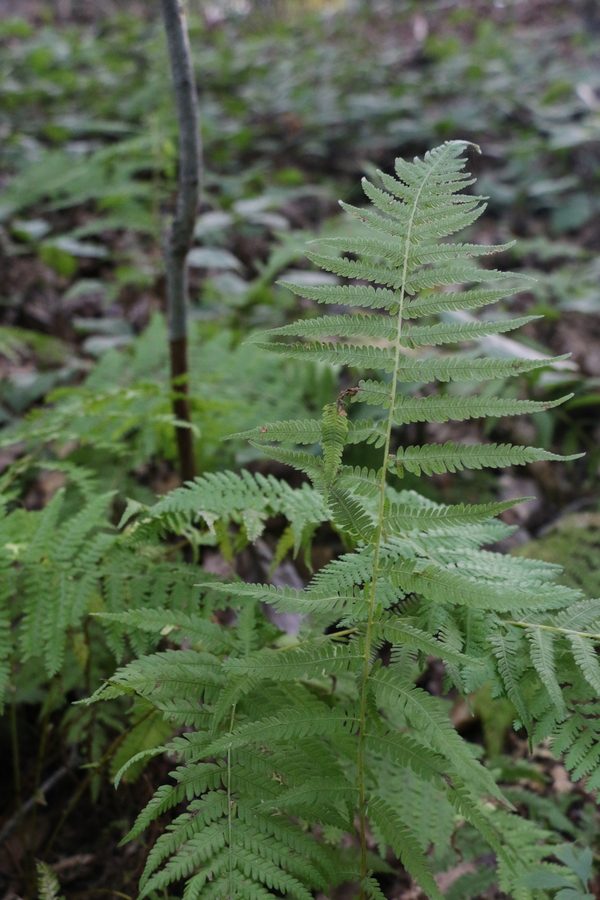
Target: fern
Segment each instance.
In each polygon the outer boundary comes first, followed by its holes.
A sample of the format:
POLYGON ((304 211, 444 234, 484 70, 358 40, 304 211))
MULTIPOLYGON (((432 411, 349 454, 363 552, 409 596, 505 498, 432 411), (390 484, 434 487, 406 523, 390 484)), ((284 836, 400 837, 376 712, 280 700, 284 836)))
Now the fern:
POLYGON ((62 900, 62 896, 60 893, 60 885, 56 875, 50 866, 40 860, 36 861, 38 900, 62 900))
POLYGON ((209 611, 219 596, 241 623, 222 642, 194 616, 170 615, 164 603, 153 615, 124 611, 115 620, 135 630, 189 632, 195 646, 156 653, 122 667, 93 700, 133 694, 154 705, 174 728, 189 728, 161 747, 177 760, 170 785, 160 787, 131 830, 134 837, 164 813, 184 803, 150 852, 141 884, 141 897, 185 881, 184 897, 311 897, 316 890, 329 896, 337 883, 355 881, 361 898, 382 896, 367 835, 370 827, 383 854, 391 850, 430 898, 442 896, 435 878, 436 841, 446 846, 460 819, 496 854, 498 889, 521 900, 545 896, 526 887, 527 877, 548 871, 553 835, 514 814, 493 775, 451 725, 446 704, 417 685, 431 655, 443 660, 448 678, 463 694, 485 684, 514 704, 518 726, 527 728, 533 741, 550 735, 573 773, 596 788, 600 749, 591 696, 597 677, 592 647, 595 616, 577 589, 555 583, 557 567, 499 555, 484 549, 508 531, 495 517, 518 501, 449 506, 428 500, 392 481, 407 470, 417 475, 560 458, 541 449, 500 444, 396 447, 396 424, 522 414, 548 409, 549 403, 486 396, 402 395, 400 385, 500 379, 553 364, 556 360, 485 358, 476 349, 445 354, 437 349, 510 329, 511 319, 462 326, 428 323, 408 329, 404 321, 494 303, 525 282, 495 270, 479 268, 477 260, 495 249, 445 240, 474 222, 485 208, 480 198, 460 192, 473 182, 464 169, 465 142, 450 142, 411 162, 396 160, 396 177, 381 175, 383 189, 365 181, 363 187, 374 208, 344 208, 365 227, 364 234, 329 245, 343 254, 311 253, 309 258, 331 272, 369 284, 286 285, 307 299, 354 308, 358 314, 325 316, 277 329, 257 344, 284 355, 388 373, 389 379, 362 379, 325 407, 322 419, 273 422, 244 433, 273 457, 300 470, 312 483, 295 490, 272 478, 242 474, 205 477, 178 490, 149 509, 131 508, 126 518, 133 543, 161 528, 206 536, 219 518, 256 539, 269 516, 283 512, 293 529, 297 549, 308 529, 331 521, 350 549, 318 571, 305 588, 200 580, 209 611), (306 615, 301 636, 278 645, 258 624, 260 603, 306 615), (385 784, 390 772, 407 793, 431 798, 415 817, 388 799, 385 784), (345 445, 365 442, 382 451, 375 471, 344 465, 345 445), (374 418, 351 419, 348 409, 356 403, 375 408, 374 418), (345 850, 340 836, 355 831, 356 852, 345 850), (445 291, 445 286, 466 283, 467 291, 445 291), (414 347, 432 348, 416 358, 414 347))

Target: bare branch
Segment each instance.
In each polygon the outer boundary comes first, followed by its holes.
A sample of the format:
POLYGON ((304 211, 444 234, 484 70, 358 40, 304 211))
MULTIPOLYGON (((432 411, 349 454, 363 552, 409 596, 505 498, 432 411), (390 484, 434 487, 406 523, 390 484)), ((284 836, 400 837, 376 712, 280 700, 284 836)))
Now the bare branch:
POLYGON ((186 258, 191 245, 200 193, 201 151, 198 104, 184 9, 180 0, 160 0, 166 33, 179 130, 179 179, 176 209, 165 247, 168 327, 169 331, 172 387, 175 393, 173 408, 175 416, 184 424, 176 429, 181 477, 184 481, 193 478, 195 473, 192 430, 185 425, 190 422, 188 395, 187 328, 188 284, 186 258))

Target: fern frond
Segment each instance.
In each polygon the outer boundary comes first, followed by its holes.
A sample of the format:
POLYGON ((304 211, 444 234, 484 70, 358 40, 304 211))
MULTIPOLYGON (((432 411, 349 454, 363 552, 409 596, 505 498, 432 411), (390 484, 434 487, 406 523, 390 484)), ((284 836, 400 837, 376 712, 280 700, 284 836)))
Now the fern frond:
POLYGON ((521 722, 527 730, 531 732, 532 722, 526 699, 523 695, 521 687, 522 676, 525 668, 523 646, 520 640, 520 636, 514 633, 508 632, 491 635, 489 639, 497 660, 498 668, 501 677, 508 697, 514 705, 521 722))
POLYGON ((236 676, 249 676, 257 679, 294 680, 332 676, 335 674, 357 668, 362 655, 359 647, 353 643, 343 644, 319 640, 316 646, 273 650, 262 650, 255 654, 241 658, 232 659, 225 663, 225 670, 236 676))
MULTIPOLYGON (((398 397, 394 405, 393 420, 396 425, 410 424, 416 422, 446 422, 452 420, 460 421, 475 418, 512 416, 539 412, 556 407, 572 398, 571 394, 553 401, 535 401, 479 396, 470 397, 434 396, 420 398, 410 397, 398 397)), ((389 392, 382 383, 371 381, 361 381, 356 395, 352 398, 354 402, 362 402, 372 405, 389 408, 390 403, 389 392)))
POLYGON ((401 648, 408 647, 429 655, 445 660, 459 666, 469 664, 477 664, 478 660, 471 658, 447 645, 444 641, 436 639, 412 624, 393 618, 387 620, 383 619, 375 626, 375 635, 393 645, 401 648))
POLYGON ((500 444, 457 444, 449 441, 444 444, 434 444, 401 448, 397 450, 394 458, 388 464, 400 474, 405 470, 418 475, 422 473, 428 475, 461 471, 465 469, 497 468, 515 465, 523 465, 543 460, 562 461, 569 461, 580 458, 582 454, 572 454, 564 457, 539 448, 500 444))
POLYGON ((434 346, 452 343, 460 343, 476 340, 481 337, 501 334, 522 327, 540 317, 537 316, 525 316, 499 321, 493 321, 458 323, 448 323, 444 322, 429 326, 413 327, 406 330, 402 340, 402 345, 408 348, 415 348, 423 346, 434 346))
POLYGON ((338 408, 338 404, 327 404, 323 411, 321 440, 323 456, 324 479, 327 489, 331 486, 340 467, 348 431, 348 420, 345 410, 338 408))
POLYGON ((361 886, 366 892, 368 900, 385 900, 385 896, 374 877, 367 877, 363 881, 361 886))
POLYGON ((410 830, 399 817, 394 809, 383 797, 375 795, 370 798, 368 806, 369 817, 387 844, 392 848, 407 870, 431 900, 443 900, 443 896, 434 879, 426 856, 421 849, 415 837, 410 830))
POLYGON ((179 699, 197 703, 204 693, 223 685, 224 676, 221 670, 218 657, 206 652, 187 650, 168 650, 143 657, 130 663, 116 672, 107 683, 90 698, 90 702, 101 699, 107 699, 124 694, 133 693, 152 699, 153 703, 167 712, 174 695, 179 699))
POLYGON ((527 628, 527 636, 531 646, 531 659, 543 685, 544 685, 557 709, 560 715, 565 712, 565 702, 560 685, 557 680, 554 641, 553 634, 538 627, 527 628))
POLYGON ((441 313, 478 309, 495 303, 515 293, 516 288, 514 282, 504 288, 475 288, 460 292, 438 292, 426 293, 408 302, 402 312, 405 319, 412 319, 432 316, 441 313))
POLYGON ((436 603, 465 605, 475 609, 484 609, 508 612, 518 609, 551 609, 561 605, 570 598, 577 598, 578 594, 567 589, 560 589, 565 592, 564 597, 553 587, 526 589, 516 593, 512 585, 463 575, 459 569, 427 560, 395 562, 389 576, 407 592, 415 592, 436 603))
POLYGON ((135 629, 156 634, 168 635, 170 640, 176 639, 182 642, 188 640, 199 647, 213 653, 224 652, 232 647, 232 637, 227 631, 217 624, 197 615, 191 615, 172 609, 156 609, 131 610, 115 613, 97 613, 100 619, 107 622, 116 622, 130 629, 135 629))
POLYGON ((299 296, 321 303, 375 309, 396 309, 398 302, 398 297, 393 291, 361 285, 302 285, 284 281, 277 282, 299 296))
POLYGON ((60 885, 57 876, 50 866, 45 863, 38 860, 36 862, 37 880, 38 900, 63 900, 60 890, 60 885))
POLYGON ((250 473, 203 476, 147 508, 131 506, 124 533, 133 539, 168 531, 206 542, 234 525, 241 542, 256 539, 275 516, 286 519, 275 560, 326 521, 338 531, 347 552, 322 567, 304 589, 199 578, 208 610, 229 605, 238 619, 220 642, 211 622, 204 628, 191 613, 169 616, 166 602, 154 603, 146 621, 131 606, 111 607, 107 622, 136 634, 157 629, 194 642, 194 648, 153 654, 121 668, 95 698, 135 694, 151 702, 171 726, 193 723, 165 746, 180 762, 172 785, 160 789, 134 825, 133 834, 187 800, 151 852, 141 888, 145 897, 185 878, 184 898, 293 896, 333 895, 335 883, 354 878, 361 898, 381 896, 367 838, 369 826, 383 852, 390 848, 429 897, 442 897, 430 864, 450 843, 463 818, 492 849, 498 864, 500 890, 522 900, 531 896, 522 879, 548 856, 547 833, 505 812, 508 803, 490 772, 452 725, 446 703, 415 684, 431 656, 443 659, 450 684, 465 693, 490 682, 493 694, 510 698, 519 720, 534 738, 551 738, 573 775, 600 785, 600 738, 593 699, 600 675, 591 626, 600 631, 598 609, 585 604, 579 591, 556 582, 558 568, 482 550, 512 530, 494 518, 520 501, 442 504, 391 486, 388 473, 426 475, 561 459, 543 449, 495 443, 409 446, 392 453, 395 425, 521 415, 550 409, 569 399, 534 401, 488 395, 449 390, 419 398, 407 386, 506 379, 565 359, 487 357, 460 349, 448 356, 434 348, 483 339, 529 323, 532 317, 406 325, 405 321, 489 305, 528 285, 528 280, 477 264, 480 258, 499 249, 445 240, 477 219, 486 207, 483 197, 461 193, 473 181, 465 169, 465 142, 449 142, 412 162, 397 160, 396 175, 381 175, 382 186, 363 181, 370 208, 343 207, 364 226, 363 233, 323 243, 308 258, 332 274, 370 284, 284 285, 306 299, 349 309, 259 334, 255 346, 288 356, 361 369, 369 378, 344 388, 319 419, 270 422, 242 434, 277 460, 308 475, 312 484, 295 489, 274 478, 250 473), (301 641, 256 625, 261 604, 303 616, 301 641), (357 819, 360 850, 358 865, 340 844, 357 819), (371 448, 363 467, 343 457, 347 445, 364 443, 371 448), (377 407, 372 420, 345 415, 350 401, 377 407), (430 356, 416 356, 419 347, 431 347, 430 356), (430 825, 431 808, 441 821, 430 825))
POLYGON ((600 722, 597 717, 597 698, 595 694, 588 704, 580 703, 569 708, 567 718, 556 723, 552 729, 551 742, 552 750, 563 758, 566 767, 574 780, 585 778, 588 790, 596 792, 600 791, 600 722))
POLYGON ((238 600, 245 599, 266 603, 283 612, 295 612, 300 613, 321 612, 325 611, 338 614, 343 610, 353 607, 358 598, 350 591, 346 594, 339 593, 334 587, 330 590, 326 588, 322 589, 319 584, 315 589, 303 590, 269 585, 242 583, 212 583, 208 586, 213 590, 238 600))
POLYGON ((232 434, 230 438, 252 440, 266 442, 279 441, 294 444, 315 444, 319 442, 321 433, 321 421, 317 419, 310 420, 295 420, 267 423, 256 428, 243 432, 232 434))
POLYGON ((333 343, 304 343, 287 344, 271 342, 260 342, 256 345, 266 351, 278 353, 285 356, 302 358, 345 365, 362 369, 378 369, 388 372, 396 371, 399 379, 406 383, 420 383, 458 381, 477 381, 504 378, 533 371, 567 359, 570 354, 545 359, 501 358, 480 358, 466 359, 454 357, 402 362, 397 364, 393 348, 389 348, 333 343))
POLYGON ((190 800, 219 786, 223 777, 222 767, 215 763, 197 763, 193 766, 181 767, 170 774, 176 781, 175 785, 168 784, 159 787, 144 809, 139 813, 133 826, 123 840, 124 843, 134 839, 140 835, 151 823, 186 799, 190 800))
POLYGON ((375 524, 373 516, 357 498, 345 490, 337 488, 330 491, 330 504, 332 508, 333 520, 336 525, 359 541, 370 542, 375 532, 375 524))
POLYGON ((269 444, 251 440, 249 443, 253 446, 261 450, 264 455, 276 461, 289 466, 307 475, 313 482, 317 482, 323 478, 323 465, 321 460, 315 455, 310 452, 302 451, 279 445, 269 444))
POLYGON ((384 731, 379 727, 374 734, 367 732, 366 739, 366 747, 372 757, 382 757, 404 770, 410 770, 430 782, 443 783, 441 779, 447 772, 447 764, 443 756, 435 751, 423 741, 414 735, 395 731, 384 731))
POLYGON ((431 507, 419 507, 409 504, 403 504, 395 503, 390 505, 387 511, 386 520, 392 532, 401 532, 405 530, 433 528, 467 524, 482 521, 505 511, 522 502, 533 498, 520 498, 509 501, 502 501, 479 504, 458 504, 450 506, 438 505, 431 507))
POLYGON ((372 672, 368 679, 376 692, 378 701, 393 714, 402 713, 422 739, 427 740, 435 751, 448 760, 457 777, 483 795, 489 794, 504 802, 504 798, 490 773, 476 760, 469 747, 459 736, 449 721, 439 701, 423 690, 404 680, 390 668, 372 672))
POLYGON ((186 812, 178 816, 167 826, 167 830, 157 840, 149 853, 143 873, 140 879, 140 887, 144 886, 151 875, 163 861, 174 853, 178 847, 188 841, 197 833, 211 823, 223 817, 227 811, 227 795, 222 791, 209 791, 200 799, 192 801, 188 806, 186 812))
POLYGON ((571 646, 574 658, 588 684, 600 695, 600 664, 596 649, 591 641, 582 635, 570 634, 568 639, 571 646))
MULTIPOLYGON (((393 341, 395 336, 393 325, 385 317, 378 315, 330 315, 301 321, 270 330, 269 335, 316 338, 331 337, 357 337, 393 341)), ((406 330, 401 340, 402 346, 412 349, 423 346, 431 346, 472 341, 480 337, 499 334, 519 328, 539 318, 539 316, 525 316, 518 318, 508 319, 496 322, 440 323, 436 325, 416 327, 406 330)))

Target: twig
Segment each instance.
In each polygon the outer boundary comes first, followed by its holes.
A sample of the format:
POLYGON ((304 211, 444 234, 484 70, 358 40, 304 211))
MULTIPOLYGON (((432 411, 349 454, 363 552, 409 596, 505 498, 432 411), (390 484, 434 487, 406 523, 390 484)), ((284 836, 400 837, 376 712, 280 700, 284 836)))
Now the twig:
POLYGON ((17 826, 21 819, 25 816, 39 803, 41 798, 67 775, 71 773, 72 770, 70 766, 66 765, 61 767, 53 773, 42 783, 33 796, 23 803, 11 818, 5 824, 0 832, 0 845, 7 839, 17 826))
MULTIPOLYGON (((61 829, 65 822, 77 805, 87 788, 91 782, 93 775, 100 771, 106 764, 113 757, 117 750, 130 733, 129 729, 124 729, 123 732, 115 737, 93 768, 89 770, 85 778, 81 781, 70 800, 66 806, 57 824, 49 837, 45 847, 45 852, 48 853, 61 829)), ((150 709, 138 722, 139 725, 146 720, 154 712, 150 709)))
POLYGON ((179 127, 179 180, 176 210, 165 246, 168 324, 170 349, 171 385, 173 392, 173 411, 176 419, 184 424, 175 427, 181 477, 184 482, 193 479, 195 474, 195 462, 188 394, 187 327, 188 284, 186 258, 191 245, 200 193, 201 151, 198 105, 185 16, 181 0, 161 0, 179 127))

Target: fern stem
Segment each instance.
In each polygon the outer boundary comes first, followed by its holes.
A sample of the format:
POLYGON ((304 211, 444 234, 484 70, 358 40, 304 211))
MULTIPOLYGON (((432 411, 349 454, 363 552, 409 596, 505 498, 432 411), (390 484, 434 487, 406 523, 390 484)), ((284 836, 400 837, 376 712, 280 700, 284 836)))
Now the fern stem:
POLYGON ((388 465, 394 419, 394 411, 398 382, 398 372, 402 349, 402 333, 404 304, 413 224, 422 191, 435 167, 433 165, 423 179, 415 196, 407 226, 400 293, 397 316, 397 326, 394 347, 394 365, 390 390, 390 403, 385 435, 379 490, 378 514, 376 527, 372 571, 368 605, 368 618, 364 646, 364 656, 361 676, 357 762, 357 772, 359 803, 360 857, 360 887, 359 900, 365 900, 366 896, 364 886, 368 874, 367 857, 367 817, 365 741, 367 710, 368 682, 370 672, 377 587, 382 540, 384 536, 384 521, 388 465))
MULTIPOLYGON (((233 828, 231 779, 232 757, 231 744, 227 751, 227 811, 228 833, 228 877, 229 883, 228 892, 229 900, 233 900, 234 896, 233 891, 233 828)), ((233 730, 236 708, 235 702, 232 707, 229 728, 229 733, 233 730)))
POLYGON ((538 628, 542 630, 564 635, 579 636, 596 642, 600 642, 600 633, 593 633, 575 630, 561 627, 542 624, 533 622, 510 620, 504 620, 509 624, 523 628, 538 628))

